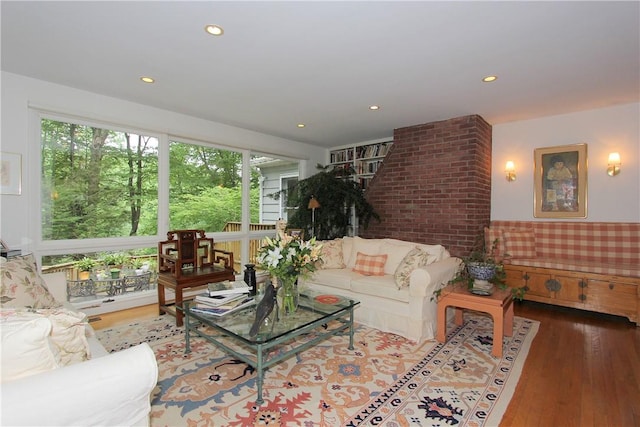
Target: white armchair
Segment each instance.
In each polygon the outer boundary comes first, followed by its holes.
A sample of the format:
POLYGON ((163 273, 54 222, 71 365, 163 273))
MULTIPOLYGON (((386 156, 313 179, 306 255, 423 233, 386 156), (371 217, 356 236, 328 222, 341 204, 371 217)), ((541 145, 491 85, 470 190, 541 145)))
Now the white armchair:
POLYGON ((1 387, 1 424, 7 426, 149 426, 150 396, 157 382, 158 369, 154 353, 148 344, 144 343, 134 347, 83 362, 16 380, 3 383, 1 387))

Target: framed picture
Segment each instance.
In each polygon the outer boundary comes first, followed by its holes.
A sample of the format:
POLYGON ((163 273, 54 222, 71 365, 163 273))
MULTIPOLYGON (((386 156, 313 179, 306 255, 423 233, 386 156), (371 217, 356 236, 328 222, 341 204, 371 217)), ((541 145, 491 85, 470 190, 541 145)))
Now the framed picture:
POLYGON ((0 154, 0 193, 8 195, 21 195, 21 154, 2 152, 0 154))
POLYGON ((289 228, 291 229, 287 229, 287 234, 288 234, 293 237, 297 237, 301 239, 305 238, 304 237, 304 230, 302 229, 293 229, 289 228))
POLYGON ((581 144, 534 149, 534 161, 535 165, 534 176, 534 216, 538 218, 585 218, 587 214, 587 144, 581 144))

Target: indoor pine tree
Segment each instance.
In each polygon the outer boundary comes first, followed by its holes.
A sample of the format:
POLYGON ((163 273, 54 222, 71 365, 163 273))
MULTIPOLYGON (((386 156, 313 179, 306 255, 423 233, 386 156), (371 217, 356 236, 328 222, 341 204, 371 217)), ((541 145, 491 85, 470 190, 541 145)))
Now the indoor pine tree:
POLYGON ((352 211, 361 226, 366 229, 372 219, 379 220, 379 216, 365 197, 364 192, 360 185, 348 176, 354 172, 340 168, 332 168, 328 166, 316 165, 320 171, 316 174, 298 182, 287 194, 289 205, 298 207, 288 219, 288 228, 299 228, 305 230, 305 237, 310 239, 313 235, 319 240, 327 240, 348 235, 349 229, 352 224, 352 211), (321 204, 314 212, 308 206, 312 196, 321 204))

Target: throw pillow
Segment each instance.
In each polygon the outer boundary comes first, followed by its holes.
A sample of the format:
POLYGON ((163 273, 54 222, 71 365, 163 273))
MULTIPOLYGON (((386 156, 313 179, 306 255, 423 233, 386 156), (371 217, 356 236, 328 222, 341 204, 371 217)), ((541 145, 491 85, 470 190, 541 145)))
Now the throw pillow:
POLYGON ((396 285, 399 289, 409 286, 409 279, 411 274, 417 267, 428 264, 431 256, 426 252, 418 248, 414 248, 404 258, 394 273, 394 277, 396 285))
POLYGON ((64 366, 88 360, 91 357, 90 348, 87 338, 87 331, 92 329, 87 328, 88 320, 86 314, 62 308, 52 308, 35 310, 35 313, 46 318, 51 322, 52 328, 50 339, 55 351, 56 351, 60 365, 64 366))
POLYGON ((505 242, 505 250, 507 255, 511 258, 525 259, 536 258, 536 253, 535 236, 533 231, 504 231, 503 234, 505 242))
POLYGON ((504 249, 504 240, 502 230, 497 228, 493 228, 485 227, 484 230, 485 243, 485 247, 487 252, 491 250, 495 241, 497 240, 497 243, 493 253, 494 258, 498 261, 504 257, 505 250, 504 249))
POLYGON ((368 276, 384 276, 384 268, 387 258, 387 254, 377 255, 369 255, 359 252, 358 252, 356 257, 356 261, 352 271, 361 274, 368 276))
POLYGON ((415 248, 415 244, 405 243, 398 243, 385 240, 382 244, 380 248, 380 253, 388 255, 387 261, 385 265, 385 274, 394 274, 398 266, 402 261, 409 251, 415 248))
POLYGON ((353 239, 353 245, 351 250, 351 254, 347 263, 347 267, 354 268, 357 258, 358 251, 364 254, 372 255, 376 255, 380 254, 380 248, 383 240, 377 239, 366 239, 355 236, 353 239))
POLYGON ((343 261, 343 243, 341 238, 333 240, 320 242, 322 243, 321 252, 321 258, 320 269, 341 269, 346 267, 343 261))
POLYGON ((9 381, 52 370, 58 367, 54 353, 50 347, 49 338, 52 328, 51 322, 46 318, 39 316, 16 316, 9 312, 3 311, 0 318, 1 352, 2 363, 0 367, 0 382, 9 381))
POLYGON ((17 308, 2 308, 2 322, 26 322, 44 318, 49 326, 49 331, 47 335, 48 347, 53 355, 57 366, 65 366, 88 360, 91 355, 87 335, 88 331, 92 331, 87 325, 87 318, 86 314, 63 308, 41 309, 17 308))
POLYGON ((13 257, 0 264, 0 304, 4 307, 20 307, 45 308, 60 307, 62 304, 56 300, 47 289, 45 283, 38 273, 35 259, 32 254, 24 256, 13 257))

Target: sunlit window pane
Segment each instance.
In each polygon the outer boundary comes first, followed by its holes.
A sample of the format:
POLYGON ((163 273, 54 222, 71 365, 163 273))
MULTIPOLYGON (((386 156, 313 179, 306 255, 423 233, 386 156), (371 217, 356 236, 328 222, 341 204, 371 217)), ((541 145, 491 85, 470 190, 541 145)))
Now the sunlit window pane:
POLYGON ((78 239, 157 235, 157 168, 158 140, 154 137, 46 119, 41 119, 42 184, 42 240, 78 239))

